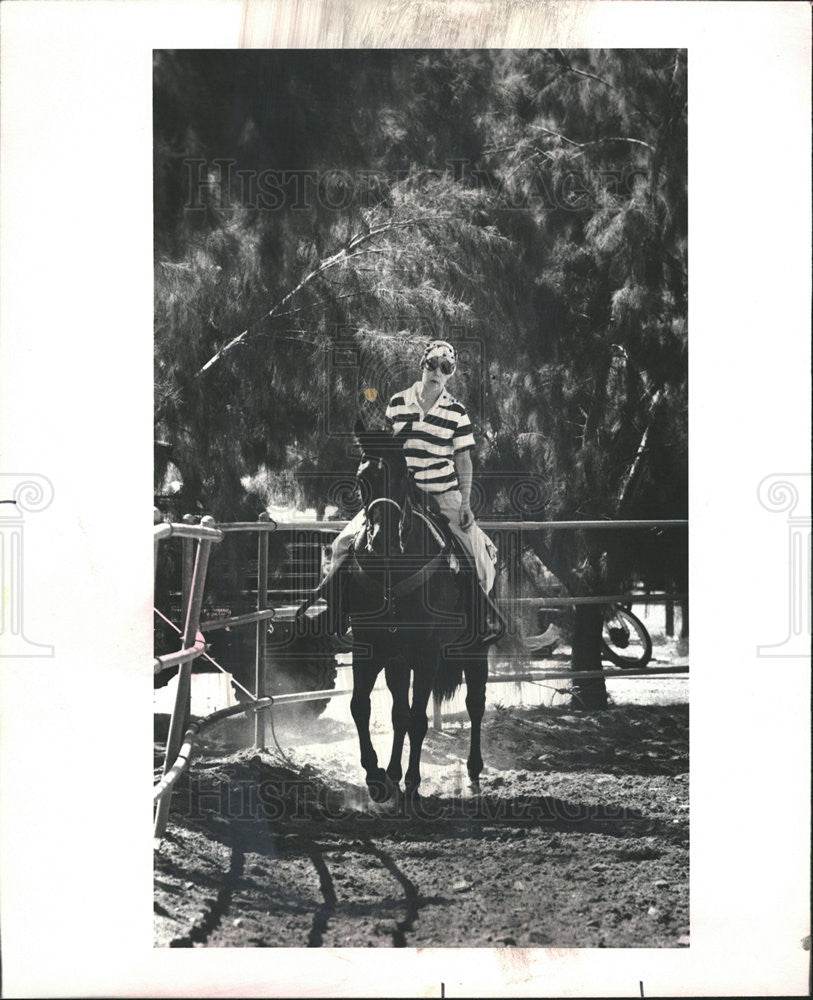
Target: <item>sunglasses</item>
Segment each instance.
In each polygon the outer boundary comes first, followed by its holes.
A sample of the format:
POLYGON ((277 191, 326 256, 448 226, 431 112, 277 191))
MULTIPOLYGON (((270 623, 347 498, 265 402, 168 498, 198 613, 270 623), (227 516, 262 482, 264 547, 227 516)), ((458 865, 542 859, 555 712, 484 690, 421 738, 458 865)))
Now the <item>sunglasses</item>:
POLYGON ((435 371, 439 368, 444 375, 450 375, 454 370, 454 366, 447 360, 434 358, 424 362, 423 366, 426 370, 435 371))

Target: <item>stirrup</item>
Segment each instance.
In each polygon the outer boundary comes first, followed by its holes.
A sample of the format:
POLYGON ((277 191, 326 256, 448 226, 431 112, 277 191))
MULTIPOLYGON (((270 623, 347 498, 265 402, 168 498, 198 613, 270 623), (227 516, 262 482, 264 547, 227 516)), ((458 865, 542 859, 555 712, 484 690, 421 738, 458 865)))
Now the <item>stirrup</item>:
POLYGON ((478 616, 484 627, 483 641, 489 643, 499 641, 505 634, 507 629, 506 622, 499 608, 491 597, 483 591, 478 582, 477 586, 480 593, 479 597, 478 616))

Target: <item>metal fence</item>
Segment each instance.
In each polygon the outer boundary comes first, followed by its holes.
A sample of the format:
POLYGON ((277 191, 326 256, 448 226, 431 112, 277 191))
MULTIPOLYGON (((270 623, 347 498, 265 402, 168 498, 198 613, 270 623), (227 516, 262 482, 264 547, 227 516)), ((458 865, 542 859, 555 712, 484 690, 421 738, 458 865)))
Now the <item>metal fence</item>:
MULTIPOLYGON (((251 710, 255 712, 255 748, 265 748, 265 712, 273 706, 352 695, 352 689, 302 692, 267 697, 265 691, 266 621, 274 617, 276 611, 268 606, 269 594, 304 597, 306 590, 272 591, 268 587, 270 533, 308 532, 333 536, 346 525, 347 521, 279 521, 264 515, 256 522, 217 523, 207 515, 196 525, 190 515, 180 524, 157 523, 154 528, 154 556, 156 568, 160 541, 171 538, 182 538, 181 593, 184 624, 180 651, 154 658, 154 672, 179 666, 178 686, 169 728, 162 777, 153 790, 156 806, 154 836, 159 842, 165 830, 173 786, 187 764, 195 740, 202 730, 225 718, 251 710), (203 632, 250 625, 255 627, 255 661, 253 702, 218 711, 190 726, 192 662, 207 651, 203 632), (239 532, 257 535, 257 572, 256 607, 253 612, 200 622, 209 557, 212 546, 221 542, 227 534, 239 532)), ((595 521, 510 521, 485 520, 478 522, 485 531, 515 531, 680 528, 688 526, 686 519, 661 520, 595 521)), ((627 594, 597 596, 511 598, 514 603, 553 608, 589 604, 686 601, 686 594, 627 594)), ((545 671, 542 675, 527 671, 490 678, 489 684, 540 679, 585 679, 615 676, 602 671, 545 671)), ((624 677, 670 675, 688 672, 686 667, 670 667, 644 670, 625 669, 616 675, 624 677)), ((440 705, 434 704, 434 726, 440 726, 440 705)))

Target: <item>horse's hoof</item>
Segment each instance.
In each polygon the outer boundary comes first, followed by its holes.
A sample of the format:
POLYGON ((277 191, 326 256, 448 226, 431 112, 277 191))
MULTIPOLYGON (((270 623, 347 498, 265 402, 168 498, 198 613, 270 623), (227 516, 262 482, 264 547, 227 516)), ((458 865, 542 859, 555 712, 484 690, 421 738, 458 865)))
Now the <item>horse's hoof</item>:
POLYGON ((404 810, 407 815, 419 818, 424 814, 423 803, 423 799, 416 787, 412 787, 406 786, 404 796, 404 810))
POLYGON ((476 795, 480 794, 481 790, 479 779, 470 777, 469 785, 468 787, 469 791, 472 795, 476 795))
POLYGON ((383 770, 381 770, 380 774, 371 780, 367 780, 367 785, 370 796, 373 801, 380 804, 386 802, 392 797, 395 786, 383 770))

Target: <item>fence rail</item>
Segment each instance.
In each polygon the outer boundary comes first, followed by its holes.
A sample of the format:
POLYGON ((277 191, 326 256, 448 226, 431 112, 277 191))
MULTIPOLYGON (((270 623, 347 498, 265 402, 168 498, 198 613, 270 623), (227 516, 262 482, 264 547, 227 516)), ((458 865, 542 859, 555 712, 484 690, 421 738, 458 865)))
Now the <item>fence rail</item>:
POLYGON ((204 653, 206 650, 205 638, 199 633, 193 646, 189 648, 183 648, 179 651, 171 654, 164 654, 154 659, 154 675, 165 670, 193 660, 204 653))
MULTIPOLYGON (((491 520, 478 520, 478 524, 485 530, 573 530, 667 528, 687 527, 688 519, 586 520, 534 521, 530 520, 491 520)), ((349 524, 349 520, 305 520, 271 521, 217 523, 217 528, 221 531, 227 533, 249 530, 263 532, 283 532, 300 530, 330 533, 337 533, 349 524)))

